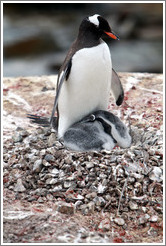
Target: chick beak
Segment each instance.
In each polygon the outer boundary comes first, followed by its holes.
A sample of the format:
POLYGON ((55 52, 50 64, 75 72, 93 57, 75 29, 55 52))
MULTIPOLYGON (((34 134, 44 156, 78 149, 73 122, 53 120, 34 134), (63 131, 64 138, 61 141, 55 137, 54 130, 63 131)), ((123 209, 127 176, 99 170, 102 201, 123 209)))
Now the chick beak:
POLYGON ((120 40, 120 39, 117 35, 112 32, 108 32, 104 31, 104 33, 105 33, 110 37, 114 39, 120 40))

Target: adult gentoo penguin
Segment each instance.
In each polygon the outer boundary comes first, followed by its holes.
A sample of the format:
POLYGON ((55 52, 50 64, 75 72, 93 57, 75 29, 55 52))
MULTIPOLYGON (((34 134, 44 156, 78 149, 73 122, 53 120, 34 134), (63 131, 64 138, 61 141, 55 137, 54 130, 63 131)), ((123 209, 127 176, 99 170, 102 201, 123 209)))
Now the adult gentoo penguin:
POLYGON ((106 110, 109 102, 110 90, 111 89, 116 101, 117 105, 121 104, 123 100, 123 95, 124 95, 120 80, 114 70, 112 70, 111 54, 107 45, 101 38, 104 34, 114 39, 119 39, 112 31, 107 21, 99 15, 95 14, 95 15, 87 17, 83 20, 80 26, 77 38, 72 45, 60 69, 57 82, 57 91, 50 121, 51 125, 57 107, 57 118, 58 136, 59 138, 63 137, 65 132, 73 123, 77 122, 87 115, 97 110, 106 110), (113 81, 111 81, 113 77, 113 81))

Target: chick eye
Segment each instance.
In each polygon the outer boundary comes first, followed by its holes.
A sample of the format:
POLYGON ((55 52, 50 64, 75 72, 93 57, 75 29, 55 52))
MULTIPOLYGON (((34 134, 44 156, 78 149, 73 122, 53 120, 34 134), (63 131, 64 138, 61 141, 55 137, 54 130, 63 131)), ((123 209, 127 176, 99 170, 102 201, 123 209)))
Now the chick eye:
POLYGON ((125 129, 125 127, 124 126, 116 125, 115 128, 119 131, 124 131, 125 129))
POLYGON ((93 113, 90 117, 91 122, 92 121, 95 121, 95 115, 93 113))
POLYGON ((120 126, 118 125, 116 125, 116 129, 119 130, 120 130, 120 126))

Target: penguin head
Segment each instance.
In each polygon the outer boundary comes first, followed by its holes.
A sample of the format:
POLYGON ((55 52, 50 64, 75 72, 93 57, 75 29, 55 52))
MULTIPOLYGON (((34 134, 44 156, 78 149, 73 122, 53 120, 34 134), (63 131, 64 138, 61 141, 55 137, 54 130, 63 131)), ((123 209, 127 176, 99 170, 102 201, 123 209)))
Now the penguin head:
POLYGON ((115 34, 113 32, 110 27, 108 22, 101 16, 97 14, 94 15, 90 16, 89 16, 85 18, 82 22, 80 26, 80 32, 83 32, 83 30, 89 32, 93 33, 95 35, 99 38, 101 38, 102 35, 105 34, 114 39, 120 40, 119 39, 119 37, 115 34))

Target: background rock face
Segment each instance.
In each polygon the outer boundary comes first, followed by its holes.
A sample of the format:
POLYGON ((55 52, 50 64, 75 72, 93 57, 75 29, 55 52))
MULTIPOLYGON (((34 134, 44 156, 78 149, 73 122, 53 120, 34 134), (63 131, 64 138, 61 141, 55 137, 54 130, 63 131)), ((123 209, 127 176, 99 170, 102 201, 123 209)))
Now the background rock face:
POLYGON ((108 21, 113 29, 120 37, 120 41, 111 40, 110 38, 105 39, 109 46, 112 54, 113 66, 117 71, 126 72, 153 72, 162 73, 162 53, 163 55, 162 40, 163 35, 162 28, 163 17, 162 14, 162 3, 138 4, 134 3, 130 4, 123 3, 119 4, 102 3, 64 4, 53 4, 47 3, 31 4, 9 3, 4 5, 4 76, 21 76, 48 75, 57 72, 65 57, 67 51, 76 37, 80 23, 85 16, 97 13, 105 17, 108 21))
POLYGON ((131 147, 127 149, 116 147, 111 151, 89 152, 76 152, 67 150, 57 139, 55 132, 48 128, 42 128, 30 123, 26 117, 27 113, 50 116, 55 94, 54 86, 56 82, 56 76, 30 77, 4 78, 4 82, 3 153, 3 168, 4 219, 4 243, 118 243, 162 243, 163 237, 163 156, 163 117, 162 94, 163 78, 162 74, 134 73, 119 73, 125 92, 125 100, 121 106, 117 107, 110 95, 109 110, 119 117, 125 123, 129 125, 133 141, 131 147))

